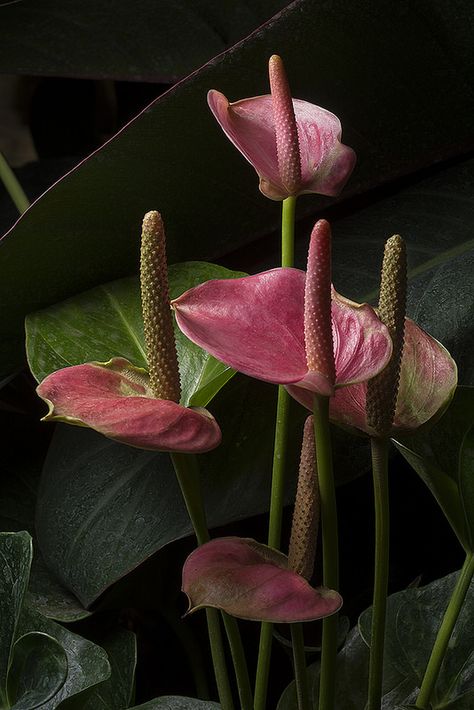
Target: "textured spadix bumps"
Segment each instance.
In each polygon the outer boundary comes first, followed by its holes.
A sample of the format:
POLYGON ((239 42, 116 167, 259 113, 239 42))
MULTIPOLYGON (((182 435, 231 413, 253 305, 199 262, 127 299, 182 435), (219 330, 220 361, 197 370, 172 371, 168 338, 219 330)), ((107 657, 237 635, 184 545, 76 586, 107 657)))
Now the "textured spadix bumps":
POLYGON ((116 441, 144 449, 188 453, 204 452, 215 448, 221 441, 220 428, 210 413, 201 408, 187 408, 179 404, 180 393, 179 374, 169 301, 164 229, 160 214, 151 211, 144 218, 142 236, 141 280, 143 313, 149 372, 136 367, 124 358, 114 358, 106 363, 94 362, 62 369, 51 374, 38 386, 37 393, 48 403, 49 411, 44 419, 62 421, 91 428, 116 441))
POLYGON ((188 557, 183 568, 182 587, 189 600, 189 613, 204 607, 219 608, 236 617, 258 621, 285 622, 310 621, 328 616, 338 611, 342 604, 342 599, 336 591, 322 588, 312 588, 304 578, 289 569, 287 556, 251 539, 228 537, 214 540, 201 546, 188 557))
POLYGON ((214 280, 193 288, 172 302, 179 327, 194 342, 233 368, 253 377, 278 384, 295 385, 308 391, 328 395, 337 387, 370 379, 386 366, 392 351, 392 344, 387 330, 370 306, 356 304, 330 290, 330 276, 321 278, 320 261, 311 258, 311 253, 329 264, 323 252, 329 248, 329 224, 321 220, 313 230, 308 273, 293 268, 280 268, 232 281, 214 280), (305 315, 305 289, 311 296, 305 315), (333 347, 333 366, 327 350, 333 347))
POLYGON ((330 196, 338 194, 348 179, 356 160, 354 151, 341 143, 341 123, 335 115, 324 109, 307 102, 292 98, 281 59, 275 55, 270 58, 269 68, 271 95, 258 96, 230 103, 222 93, 212 89, 208 95, 208 104, 215 117, 230 140, 253 166, 260 177, 260 189, 264 195, 275 200, 282 200, 289 196, 307 193, 316 193, 330 196))

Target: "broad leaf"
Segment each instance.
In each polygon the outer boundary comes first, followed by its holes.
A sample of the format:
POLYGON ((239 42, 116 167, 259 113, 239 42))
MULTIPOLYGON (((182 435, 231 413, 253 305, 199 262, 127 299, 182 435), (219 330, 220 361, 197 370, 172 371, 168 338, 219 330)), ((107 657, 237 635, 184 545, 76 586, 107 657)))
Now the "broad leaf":
POLYGON ((66 681, 68 670, 68 663, 67 656, 61 644, 52 637, 42 632, 31 632, 17 639, 13 647, 7 682, 7 692, 9 701, 13 706, 13 710, 32 710, 41 706, 49 701, 62 687, 66 681))
POLYGON ((142 704, 138 706, 134 706, 131 710, 216 710, 222 706, 214 702, 198 700, 193 698, 189 698, 177 696, 164 696, 142 704))
MULTIPOLYGON (((413 588, 389 596, 387 615, 382 710, 390 710, 414 707, 429 656, 440 624, 456 582, 457 572, 419 589, 413 588)), ((474 612, 474 584, 472 582, 449 645, 432 700, 432 710, 470 710, 474 697, 474 630, 470 620, 474 612)), ((370 608, 360 616, 358 628, 354 628, 338 657, 336 710, 366 710, 371 613, 370 608)), ((284 692, 278 705, 278 710, 297 710, 293 682, 284 692)), ((315 665, 308 668, 313 698, 317 700, 319 667, 315 665)))
POLYGON ((437 500, 461 543, 466 550, 474 549, 474 464, 473 446, 474 428, 474 388, 459 387, 448 410, 435 426, 427 430, 422 429, 411 435, 398 436, 395 443, 398 449, 430 489, 437 500))
MULTIPOLYGON (((45 463, 38 499, 36 522, 39 544, 48 566, 87 607, 109 586, 166 544, 190 534, 192 530, 179 487, 168 455, 143 451, 115 443, 90 430, 59 425, 45 463)), ((210 528, 263 512, 268 509, 274 426, 273 416, 276 400, 276 388, 238 376, 223 389, 213 403, 213 412, 223 431, 223 444, 215 450, 199 457, 202 483, 210 528)), ((296 471, 305 412, 295 405, 290 436, 292 443, 289 459, 289 471, 296 471)), ((288 502, 292 500, 292 484, 287 492, 288 502)))
POLYGON ((1 627, 0 640, 0 699, 2 706, 7 704, 6 684, 12 646, 17 632, 17 627, 28 583, 32 554, 31 537, 25 532, 16 533, 0 533, 0 623, 1 627))
MULTIPOLYGON (((137 269, 140 220, 149 208, 160 208, 167 226, 170 260, 208 257, 223 253, 272 230, 279 223, 279 207, 257 194, 255 174, 220 132, 206 106, 205 93, 214 86, 234 100, 267 92, 266 61, 277 50, 285 59, 294 95, 326 107, 342 118, 345 142, 356 150, 361 159, 348 189, 354 194, 472 148, 473 93, 464 79, 465 68, 455 54, 445 53, 425 19, 428 12, 383 0, 375 14, 369 0, 348 7, 340 0, 322 5, 318 0, 297 0, 260 30, 195 73, 160 98, 116 136, 41 197, 4 238, 0 252, 1 349, 0 354, 0 377, 23 359, 22 329, 24 315, 105 281, 127 275, 137 269)), ((309 197, 301 201, 301 213, 319 209, 327 200, 309 197)))
POLYGON ((134 634, 122 629, 108 635, 100 640, 101 647, 105 649, 111 668, 111 675, 102 682, 87 689, 78 695, 61 702, 61 710, 117 710, 117 708, 128 708, 133 695, 136 660, 136 640, 134 634))
POLYGON ((0 530, 9 531, 27 530, 33 538, 34 551, 27 594, 28 603, 45 616, 56 620, 69 622, 78 620, 89 615, 74 595, 65 588, 49 570, 38 547, 35 542, 36 535, 34 523, 36 500, 36 495, 40 472, 34 467, 28 465, 17 456, 17 463, 16 467, 4 466, 0 480, 0 530))
MULTIPOLYGON (((26 322, 28 361, 35 378, 40 381, 50 373, 61 368, 93 361, 105 362, 116 356, 124 357, 137 366, 147 368, 139 285, 137 277, 133 277, 106 284, 42 311, 29 315, 26 322)), ((233 371, 193 344, 176 327, 175 332, 180 368, 182 391, 181 403, 186 406, 191 402, 195 406, 205 406, 232 375, 233 371)), ((243 274, 202 262, 189 262, 172 266, 169 270, 170 294, 173 299, 193 286, 213 278, 235 278, 243 274)))
POLYGON ((217 4, 211 0, 201 0, 198 5, 192 2, 141 0, 138 13, 131 13, 130 6, 118 0, 113 0, 106 7, 92 0, 62 0, 60 8, 54 0, 44 0, 34 7, 13 3, 1 7, 0 43, 4 50, 0 63, 1 73, 36 75, 106 78, 162 82, 174 82, 243 37, 285 6, 287 0, 257 0, 249 4, 243 1, 223 0, 217 4))

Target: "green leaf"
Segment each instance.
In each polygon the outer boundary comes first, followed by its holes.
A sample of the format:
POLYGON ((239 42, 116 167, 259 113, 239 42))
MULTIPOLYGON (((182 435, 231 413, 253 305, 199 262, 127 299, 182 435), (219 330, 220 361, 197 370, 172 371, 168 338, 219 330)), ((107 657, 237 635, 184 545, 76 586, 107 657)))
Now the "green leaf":
POLYGON ((214 702, 198 700, 193 698, 189 698, 177 696, 164 696, 134 707, 131 710, 216 710, 222 706, 214 702))
MULTIPOLYGON (((271 231, 279 224, 280 206, 258 195, 256 174, 224 137, 208 110, 204 95, 212 87, 225 91, 232 100, 268 92, 266 62, 276 49, 285 59, 294 95, 333 110, 342 119, 345 140, 361 157, 346 195, 362 192, 473 148, 472 120, 474 101, 472 90, 463 78, 470 74, 457 54, 443 48, 432 25, 434 14, 427 9, 381 0, 375 14, 370 0, 347 6, 342 0, 322 4, 317 0, 297 0, 267 24, 170 90, 33 204, 4 238, 0 252, 0 377, 23 360, 23 316, 106 281, 124 276, 137 269, 140 223, 144 213, 155 206, 161 210, 167 227, 170 260, 216 257, 271 231)), ((331 201, 317 197, 302 198, 300 213, 313 213, 331 201)))
POLYGON ((474 477, 474 388, 459 387, 448 410, 440 420, 431 428, 423 428, 410 435, 398 435, 395 444, 400 452, 415 470, 432 492, 466 551, 473 550, 474 540, 474 487, 472 481, 474 477))
POLYGON ((54 638, 63 649, 67 657, 67 674, 64 684, 54 696, 40 706, 41 710, 55 710, 65 699, 76 695, 91 687, 108 679, 111 671, 106 652, 95 644, 47 619, 31 608, 25 605, 22 611, 18 629, 18 634, 27 634, 33 632, 41 632, 54 638))
POLYGON ((7 705, 6 689, 8 668, 10 663, 11 649, 17 630, 18 623, 28 583, 32 554, 31 536, 25 532, 18 533, 0 533, 0 705, 7 705))
MULTIPOLYGON (((75 593, 85 606, 89 605, 107 588, 165 545, 190 534, 192 530, 179 487, 168 455, 144 451, 115 443, 90 430, 59 424, 46 459, 38 498, 36 523, 39 543, 48 566, 66 587, 75 593)), ((209 525, 213 527, 261 513, 268 509, 277 387, 236 376, 213 402, 213 411, 223 430, 223 444, 213 451, 199 457, 202 484, 209 525)), ((305 412, 294 402, 288 471, 296 471, 305 412)), ((294 480, 287 491, 288 503, 292 500, 294 480)))
POLYGON ((0 43, 4 50, 0 64, 2 73, 35 75, 85 77, 166 82, 173 82, 190 72, 240 39, 285 6, 287 0, 257 0, 249 4, 243 1, 223 0, 217 4, 211 0, 200 0, 199 4, 169 0, 165 3, 152 0, 141 0, 139 12, 132 12, 130 6, 118 0, 113 0, 106 6, 91 0, 62 0, 60 8, 54 0, 43 0, 40 4, 25 8, 23 3, 2 6, 2 22, 0 26, 0 43), (81 41, 77 42, 78 28, 81 28, 81 41))
MULTIPOLYGON (((429 656, 440 624, 454 588, 457 572, 421 588, 411 588, 390 596, 388 602, 386 628, 382 710, 390 710, 414 707, 429 656)), ((474 613, 474 583, 472 583, 449 645, 432 701, 432 710, 470 710, 474 696, 474 629, 471 620, 474 613)), ((368 645, 370 641, 371 608, 361 615, 358 628, 353 629, 344 647, 338 655, 336 702, 336 710, 365 710, 367 694, 368 672, 368 645)), ((284 692, 278 704, 278 710, 297 710, 293 682, 284 692)), ((308 669, 313 700, 317 702, 319 666, 315 664, 308 669)))
POLYGON ((46 617, 67 622, 76 621, 90 615, 71 592, 64 588, 47 567, 41 552, 36 544, 35 513, 37 490, 40 472, 37 467, 30 465, 17 454, 16 463, 14 468, 7 465, 3 468, 0 480, 0 530, 9 531, 15 531, 26 530, 32 536, 35 549, 31 566, 27 598, 29 604, 46 617))
POLYGON ((31 632, 17 639, 13 647, 7 682, 7 691, 9 702, 13 705, 12 710, 32 710, 41 706, 52 698, 62 687, 65 683, 68 671, 68 662, 66 653, 56 639, 42 632, 31 632))
MULTIPOLYGON (((125 357, 138 367, 147 367, 141 308, 139 282, 135 276, 106 284, 42 311, 29 315, 26 321, 27 341, 26 345, 30 368, 38 382, 54 371, 64 367, 94 361, 104 362, 116 356, 125 357)), ((192 343, 175 326, 175 334, 179 360, 182 391, 181 403, 187 406, 192 399, 193 406, 205 406, 235 372, 221 363, 192 343)), ((170 297, 175 298, 186 290, 204 281, 214 278, 236 278, 244 274, 202 262, 189 262, 172 266, 169 270, 170 297)))
MULTIPOLYGON (((474 180, 474 160, 470 160, 439 172, 355 212, 335 222, 334 228, 333 255, 334 282, 340 292, 353 299, 363 301, 376 301, 384 241, 394 233, 401 234, 406 241, 408 254, 408 315, 446 347, 458 363, 460 384, 474 385, 474 360, 471 355, 474 348, 474 288, 472 276, 474 269, 474 241, 472 235, 472 225, 474 221, 474 197, 471 187, 474 180)), ((306 257, 301 253, 300 262, 306 257)))
POLYGON ((106 651, 111 668, 110 677, 98 684, 91 687, 78 695, 66 700, 61 703, 61 710, 116 710, 120 708, 128 708, 132 699, 136 661, 136 639, 134 634, 122 629, 120 629, 100 640, 100 645, 106 651))

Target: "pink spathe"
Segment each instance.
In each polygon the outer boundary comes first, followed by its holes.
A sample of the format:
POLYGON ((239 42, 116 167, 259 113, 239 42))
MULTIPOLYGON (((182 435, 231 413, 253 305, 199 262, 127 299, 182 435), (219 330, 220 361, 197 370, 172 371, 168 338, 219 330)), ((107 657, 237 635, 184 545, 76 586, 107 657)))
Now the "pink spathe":
MULTIPOLYGON (((278 268, 260 274, 233 280, 216 280, 207 282, 188 291, 172 302, 179 328, 194 342, 228 365, 252 377, 277 384, 290 384, 326 395, 332 394, 333 382, 328 382, 327 373, 309 369, 306 356, 304 326, 305 272, 291 268, 278 268)), ((335 372, 335 388, 371 378, 385 367, 391 355, 392 344, 386 328, 368 304, 358 305, 341 296, 333 288, 331 298, 332 330, 335 372)))
POLYGON ((44 418, 92 428, 105 436, 121 443, 148 450, 194 453, 209 451, 219 445, 221 438, 220 428, 210 413, 202 408, 188 408, 169 400, 155 399, 150 389, 147 373, 123 358, 115 358, 107 363, 89 363, 61 369, 46 377, 37 388, 38 395, 49 405, 49 412, 44 418))
POLYGON ((209 107, 225 133, 230 140, 255 169, 260 179, 260 191, 272 200, 282 200, 291 195, 314 193, 330 196, 339 194, 353 170, 356 160, 355 151, 341 143, 342 128, 339 119, 331 112, 305 101, 292 99, 297 131, 299 151, 299 171, 291 168, 295 161, 294 151, 287 149, 288 166, 282 165, 282 153, 280 149, 280 164, 278 159, 274 104, 271 94, 245 99, 232 103, 219 91, 211 90, 208 94, 209 107))
POLYGON ((204 607, 214 607, 240 618, 252 620, 285 623, 314 620, 328 616, 338 611, 342 604, 342 599, 336 591, 323 588, 312 588, 303 577, 288 569, 288 560, 284 554, 248 538, 227 537, 213 540, 201 546, 188 557, 183 568, 182 588, 189 600, 189 613, 204 607))

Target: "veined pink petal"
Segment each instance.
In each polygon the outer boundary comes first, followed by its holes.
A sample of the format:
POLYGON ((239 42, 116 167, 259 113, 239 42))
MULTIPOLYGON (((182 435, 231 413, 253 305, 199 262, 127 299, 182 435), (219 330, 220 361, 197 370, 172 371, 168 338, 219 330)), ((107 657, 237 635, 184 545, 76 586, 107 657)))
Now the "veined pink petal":
MULTIPOLYGON (((290 194, 280 178, 276 145, 275 128, 272 99, 271 95, 258 96, 230 103, 223 94, 212 89, 208 94, 208 104, 215 117, 228 137, 236 147, 253 166, 260 177, 260 190, 268 197, 275 200, 285 199, 290 194)), ((305 101, 293 99, 293 104, 298 132, 301 167, 301 183, 298 193, 316 193, 330 196, 337 195, 343 187, 352 172, 356 159, 354 151, 341 143, 341 125, 339 119, 331 112, 305 101)))
MULTIPOLYGON (((401 368, 399 392, 393 426, 393 431, 415 429, 430 420, 448 404, 454 392, 457 382, 457 369, 454 361, 446 349, 437 341, 425 332, 410 319, 406 319, 405 328, 405 343, 401 368)), ((367 426, 365 412, 367 384, 361 383, 337 390, 330 403, 330 418, 337 423, 359 429, 369 434, 376 434, 367 426)), ((307 408, 312 410, 312 396, 301 389, 293 386, 288 388, 291 394, 307 408)))
POLYGON ((172 302, 180 329, 193 341, 220 360, 243 373, 262 380, 275 383, 288 383, 301 380, 307 371, 304 343, 303 314, 305 273, 296 269, 281 268, 238 279, 209 281, 190 290, 172 302))
POLYGON ((161 451, 178 451, 186 453, 204 452, 213 449, 220 443, 221 433, 218 424, 207 410, 187 408, 171 401, 153 398, 149 387, 147 373, 140 368, 136 368, 123 358, 115 358, 107 363, 91 363, 65 368, 49 375, 37 388, 38 395, 46 401, 50 411, 43 419, 64 421, 81 426, 88 426, 116 441, 140 448, 161 451))
POLYGON ((189 613, 204 607, 219 608, 236 617, 257 621, 286 622, 308 621, 325 617, 335 613, 342 606, 342 599, 336 591, 322 588, 313 589, 303 577, 289 570, 286 556, 251 539, 228 537, 214 540, 201 546, 188 557, 183 568, 183 581, 182 588, 189 600, 189 613))
MULTIPOLYGON (((172 303, 180 329, 194 342, 220 360, 243 373, 261 380, 281 384, 296 384, 300 387, 326 394, 332 393, 332 386, 323 373, 308 372, 304 338, 304 302, 305 272, 290 268, 279 268, 241 279, 208 281, 186 292, 172 303)), ((332 302, 333 336, 336 371, 336 386, 368 379, 383 369, 390 358, 392 346, 387 330, 370 306, 354 304, 333 291, 332 302)))

